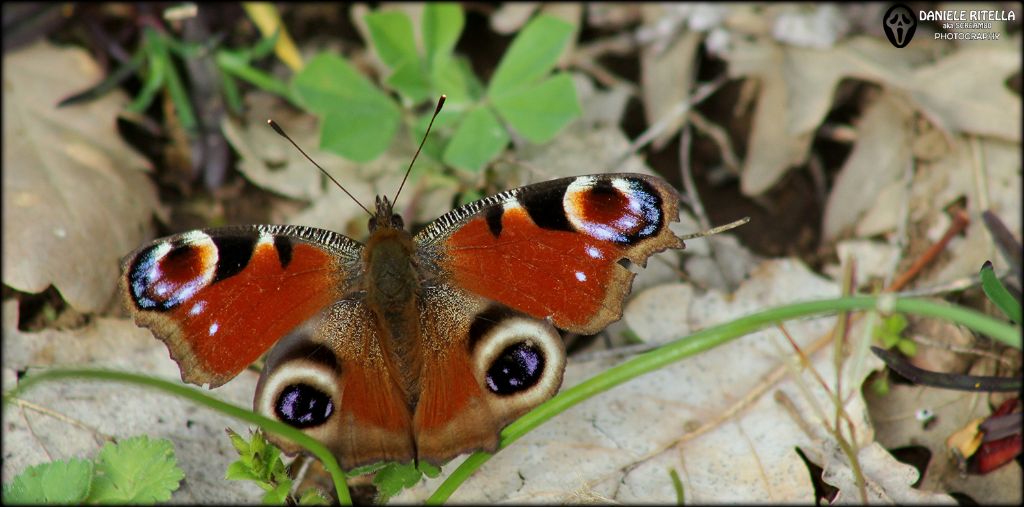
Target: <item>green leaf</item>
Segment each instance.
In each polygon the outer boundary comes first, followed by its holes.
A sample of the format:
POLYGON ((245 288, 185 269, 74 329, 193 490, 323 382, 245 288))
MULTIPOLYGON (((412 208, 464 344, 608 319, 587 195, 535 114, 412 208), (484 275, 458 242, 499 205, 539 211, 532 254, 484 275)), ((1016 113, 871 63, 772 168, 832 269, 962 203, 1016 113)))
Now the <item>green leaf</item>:
POLYGON ((281 32, 281 28, 279 25, 274 31, 272 35, 268 37, 264 37, 251 48, 247 50, 249 58, 254 59, 260 59, 270 54, 274 49, 280 37, 281 32))
POLYGON ((280 483, 275 487, 266 492, 262 499, 262 503, 267 504, 280 505, 284 505, 287 499, 293 481, 289 481, 280 483))
POLYGON ((367 105, 362 107, 354 106, 350 109, 329 112, 323 118, 320 148, 334 152, 356 162, 368 162, 376 158, 387 149, 397 129, 399 118, 398 110, 380 110, 367 105))
POLYGON ((172 444, 169 440, 163 439, 152 440, 144 435, 125 440, 116 445, 108 443, 101 450, 96 463, 96 477, 88 501, 92 503, 146 503, 165 502, 170 500, 172 492, 178 489, 184 474, 177 465, 172 444))
POLYGON ((911 357, 915 355, 917 351, 916 343, 911 340, 907 339, 903 339, 898 341, 896 345, 898 350, 906 356, 911 357))
POLYGON ((470 95, 469 80, 460 59, 452 55, 445 55, 435 59, 435 63, 431 68, 431 77, 436 91, 447 95, 449 104, 469 102, 475 98, 470 95))
MULTIPOLYGON (((452 127, 458 124, 465 112, 464 105, 453 104, 449 98, 444 107, 435 119, 430 135, 427 137, 419 160, 415 163, 411 177, 421 179, 427 174, 436 174, 437 168, 430 169, 431 164, 421 158, 425 155, 435 161, 441 161, 449 136, 444 133, 452 131, 452 127), (425 174, 424 170, 429 170, 425 174)), ((423 140, 433 112, 432 110, 416 118, 416 121, 408 131, 411 145, 416 146, 423 140)))
POLYGON ((480 106, 470 111, 464 118, 449 142, 443 156, 444 162, 455 167, 472 171, 477 171, 494 158, 505 148, 509 141, 509 136, 493 113, 486 107, 480 106))
POLYGON ((215 60, 219 68, 227 75, 242 79, 264 90, 293 101, 292 91, 287 84, 272 75, 252 66, 242 53, 228 50, 221 50, 216 53, 215 60))
POLYGON ((897 313, 884 318, 875 328, 873 332, 875 338, 880 341, 884 348, 888 349, 899 345, 902 339, 901 335, 909 323, 904 315, 897 313))
POLYGON ((402 11, 378 11, 367 14, 364 18, 369 29, 373 45, 378 55, 387 66, 393 69, 404 63, 417 60, 418 56, 413 35, 413 27, 409 17, 402 11))
POLYGON ((433 70, 439 60, 447 59, 454 48, 463 30, 465 21, 463 10, 459 4, 451 3, 429 3, 424 8, 421 27, 428 68, 433 70))
POLYGON ((317 489, 311 488, 303 492, 298 502, 301 505, 330 505, 330 500, 324 493, 317 489))
POLYGON ((676 505, 685 505, 685 490, 677 471, 673 468, 669 470, 670 480, 671 480, 676 496, 676 505))
POLYGON ((370 473, 374 473, 390 465, 390 462, 379 462, 366 465, 360 466, 347 471, 347 474, 352 477, 370 474, 370 473))
POLYGON ((881 396, 885 396, 889 394, 890 390, 890 385, 888 379, 885 377, 880 377, 872 382, 871 387, 874 392, 881 396))
POLYGON ((243 454, 248 453, 250 446, 249 442, 246 439, 230 428, 226 428, 226 433, 227 433, 232 444, 236 450, 239 454, 243 454))
POLYGON ((404 489, 411 487, 418 483, 422 477, 422 472, 416 468, 414 464, 410 463, 406 464, 392 463, 379 470, 374 477, 373 482, 378 488, 379 494, 385 499, 395 496, 404 489))
POLYGON ((429 478, 435 478, 439 476, 441 471, 441 468, 426 462, 420 462, 417 468, 424 475, 429 478))
POLYGON ((1016 300, 1012 294, 1007 290, 996 276, 991 262, 986 260, 980 272, 980 276, 983 290, 987 297, 1012 321, 1016 323, 1022 323, 1022 309, 1021 302, 1016 300))
POLYGON ((430 79, 424 72, 420 63, 418 60, 410 60, 398 66, 387 79, 386 83, 413 103, 419 103, 430 97, 431 93, 430 79))
POLYGON ((903 314, 893 314, 884 320, 886 328, 889 332, 895 335, 900 335, 905 330, 908 325, 908 321, 903 314))
POLYGON ((81 504, 89 494, 93 475, 93 466, 91 462, 83 459, 71 459, 66 461, 61 460, 36 465, 28 468, 14 478, 12 482, 3 485, 2 491, 4 504, 81 504))
POLYGON ((258 475, 253 472, 251 465, 246 463, 241 458, 228 466, 225 476, 225 479, 230 480, 239 480, 260 481, 261 479, 258 475))
POLYGON ((566 47, 574 31, 574 26, 557 18, 541 15, 529 22, 512 43, 499 64, 489 84, 488 95, 493 98, 512 92, 532 84, 551 70, 566 47))
POLYGON ((323 117, 321 129, 321 148, 328 149, 354 161, 365 162, 375 158, 387 149, 397 129, 400 118, 400 112, 396 104, 341 57, 324 53, 311 60, 295 78, 293 84, 300 99, 307 108, 323 117))
POLYGON ((554 138, 561 129, 580 116, 582 111, 578 101, 572 79, 568 74, 560 73, 533 86, 515 91, 493 99, 493 104, 505 121, 526 139, 534 143, 544 143, 554 138))

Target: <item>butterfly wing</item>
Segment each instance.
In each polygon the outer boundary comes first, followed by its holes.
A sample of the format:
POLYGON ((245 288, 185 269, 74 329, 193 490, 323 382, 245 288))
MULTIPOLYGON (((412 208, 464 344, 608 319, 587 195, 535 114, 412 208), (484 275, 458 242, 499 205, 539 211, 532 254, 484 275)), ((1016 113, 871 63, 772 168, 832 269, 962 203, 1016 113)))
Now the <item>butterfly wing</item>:
MULTIPOLYGON (((411 461, 415 456, 410 410, 406 397, 392 373, 395 369, 386 362, 392 359, 381 346, 382 333, 373 313, 360 295, 331 304, 328 309, 283 339, 269 354, 254 397, 254 410, 298 428, 320 441, 332 451, 346 470, 380 461, 411 461)), ((289 454, 299 451, 299 445, 270 435, 271 439, 289 454)))
POLYGON ((425 282, 421 329, 424 355, 420 395, 412 421, 419 458, 437 463, 469 450, 495 450, 500 428, 554 395, 560 386, 565 362, 564 347, 555 327, 582 333, 594 333, 621 316, 622 300, 629 291, 634 274, 621 264, 622 258, 643 265, 652 253, 669 248, 683 248, 683 243, 668 229, 668 223, 678 219, 677 192, 661 179, 637 174, 609 174, 559 179, 505 192, 468 204, 441 217, 415 236, 421 273, 436 278, 425 282))
POLYGON ((683 242, 671 232, 667 223, 678 220, 678 193, 660 178, 637 174, 604 174, 559 179, 504 192, 456 209, 435 221, 414 237, 424 263, 432 264, 435 272, 465 290, 537 318, 550 318, 556 327, 583 334, 594 333, 621 317, 622 301, 630 289, 634 274, 621 264, 623 258, 643 266, 651 254, 669 248, 683 248, 683 242))
POLYGON ((467 292, 451 284, 438 284, 424 289, 421 300, 422 370, 419 395, 412 424, 419 459, 439 465, 464 452, 478 450, 494 451, 498 445, 498 432, 507 424, 556 393, 561 383, 565 362, 565 351, 560 335, 548 321, 534 318, 467 292))
POLYGON ((173 359, 178 363, 183 381, 216 387, 231 379, 291 330, 320 312, 352 290, 359 281, 362 245, 344 236, 325 230, 291 226, 242 226, 189 232, 161 239, 137 250, 125 258, 120 282, 126 305, 139 325, 150 328, 157 337, 166 343, 173 359))

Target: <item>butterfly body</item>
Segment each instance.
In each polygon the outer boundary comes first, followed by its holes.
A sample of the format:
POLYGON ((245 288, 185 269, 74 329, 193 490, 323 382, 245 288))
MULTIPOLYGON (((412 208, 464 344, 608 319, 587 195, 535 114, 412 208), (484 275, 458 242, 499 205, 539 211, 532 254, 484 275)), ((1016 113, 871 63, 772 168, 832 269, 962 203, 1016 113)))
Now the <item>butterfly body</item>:
MULTIPOLYGON (((134 319, 166 343, 186 382, 221 386, 271 347, 254 399, 254 410, 298 427, 326 444, 346 468, 382 461, 422 460, 440 464, 465 451, 496 449, 500 428, 558 392, 565 363, 564 347, 556 328, 592 334, 619 317, 634 274, 622 264, 628 260, 642 265, 656 251, 684 246, 667 225, 677 219, 677 193, 661 179, 637 174, 603 174, 554 180, 496 194, 449 212, 413 236, 385 198, 379 198, 366 245, 329 231, 297 226, 253 226, 194 231, 157 240, 125 257, 121 288, 134 319)), ((289 452, 299 450, 292 443, 278 441, 289 452)))

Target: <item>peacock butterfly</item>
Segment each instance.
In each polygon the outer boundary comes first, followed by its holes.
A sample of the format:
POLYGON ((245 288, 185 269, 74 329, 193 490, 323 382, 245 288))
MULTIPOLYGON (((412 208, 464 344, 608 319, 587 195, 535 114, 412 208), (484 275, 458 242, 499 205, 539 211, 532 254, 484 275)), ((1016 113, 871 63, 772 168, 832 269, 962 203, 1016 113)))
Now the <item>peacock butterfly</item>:
MULTIPOLYGON (((183 381, 217 388, 270 349, 254 398, 254 410, 303 430, 329 447, 345 469, 382 461, 425 461, 439 465, 462 453, 476 450, 495 451, 501 428, 558 392, 567 359, 558 329, 591 335, 619 318, 634 276, 624 261, 645 265, 652 253, 685 245, 667 226, 678 219, 678 193, 656 176, 622 173, 561 178, 498 193, 444 214, 414 235, 407 231, 386 195, 377 197, 365 244, 328 230, 290 225, 251 225, 192 231, 158 239, 125 257, 120 283, 125 302, 137 324, 151 329, 178 363, 183 381)), ((294 443, 274 439, 287 453, 300 450, 294 443)))

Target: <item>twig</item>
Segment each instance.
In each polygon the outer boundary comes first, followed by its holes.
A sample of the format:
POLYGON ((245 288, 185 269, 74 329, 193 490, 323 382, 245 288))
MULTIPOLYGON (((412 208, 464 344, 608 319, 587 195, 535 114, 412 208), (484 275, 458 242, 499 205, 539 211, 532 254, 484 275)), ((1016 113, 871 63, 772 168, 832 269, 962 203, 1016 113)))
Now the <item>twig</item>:
POLYGON ((1012 367, 1013 363, 1007 358, 995 353, 971 347, 964 347, 947 343, 940 342, 926 337, 922 335, 912 336, 911 340, 917 343, 925 346, 949 351, 959 353, 969 354, 984 357, 1003 363, 1005 366, 1012 367))
POLYGON ((710 229, 710 222, 705 211, 696 186, 693 179, 690 161, 690 152, 692 137, 692 132, 689 125, 683 125, 680 141, 679 154, 680 171, 684 192, 688 196, 690 206, 693 211, 701 229, 710 229))
POLYGON ((48 461, 54 461, 53 457, 46 446, 42 441, 34 430, 32 425, 24 411, 24 407, 19 407, 21 408, 20 413, 22 418, 26 425, 26 427, 33 438, 38 445, 43 451, 46 456, 48 461))
POLYGON ((698 131, 712 139, 718 147, 722 157, 724 165, 736 176, 740 173, 740 164, 739 159, 733 148, 727 132, 720 126, 712 122, 706 118, 697 111, 691 109, 686 117, 698 131))
POLYGON ((82 422, 48 408, 20 398, 14 398, 12 401, 20 407, 29 409, 34 411, 51 417, 65 423, 72 425, 89 432, 107 442, 117 442, 116 438, 106 434, 82 422))
POLYGON ((679 118, 686 114, 690 109, 703 101, 720 88, 728 79, 727 75, 723 74, 701 86, 687 99, 681 100, 657 121, 645 130, 616 160, 612 167, 617 167, 642 148, 663 134, 679 118))
POLYGON ((905 286, 914 278, 918 275, 923 268, 934 260, 945 248, 952 239, 955 236, 964 230, 969 223, 969 219, 966 213, 962 210, 957 210, 954 214, 952 223, 941 239, 934 244, 922 255, 900 276, 890 285, 883 290, 886 292, 897 292, 905 286))

